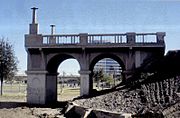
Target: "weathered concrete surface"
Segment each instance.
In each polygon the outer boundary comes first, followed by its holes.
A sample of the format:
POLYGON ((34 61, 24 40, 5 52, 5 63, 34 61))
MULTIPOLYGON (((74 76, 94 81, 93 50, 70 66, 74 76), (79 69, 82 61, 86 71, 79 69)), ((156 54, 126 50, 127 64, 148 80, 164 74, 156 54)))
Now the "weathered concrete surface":
POLYGON ((27 71, 28 78, 27 81, 27 102, 31 104, 41 104, 52 103, 57 101, 57 74, 49 75, 48 76, 46 71, 27 71))
POLYGON ((81 96, 85 95, 89 95, 90 91, 90 88, 88 87, 91 87, 86 85, 90 85, 90 81, 91 83, 90 78, 89 76, 90 72, 91 71, 81 71, 79 72, 81 76, 80 77, 80 94, 81 96))
POLYGON ((30 72, 29 70, 27 74, 28 75, 27 84, 27 101, 28 103, 39 104, 45 104, 46 102, 45 95, 46 97, 46 72, 42 71, 41 72, 33 71, 30 72))

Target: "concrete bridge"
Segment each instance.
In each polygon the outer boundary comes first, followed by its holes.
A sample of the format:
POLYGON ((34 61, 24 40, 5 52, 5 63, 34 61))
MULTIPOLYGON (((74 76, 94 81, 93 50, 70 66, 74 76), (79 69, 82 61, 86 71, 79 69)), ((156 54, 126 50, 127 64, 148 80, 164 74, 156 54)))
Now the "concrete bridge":
POLYGON ((96 63, 100 60, 104 58, 112 58, 120 64, 122 68, 122 73, 125 79, 128 79, 134 71, 135 69, 139 67, 149 59, 155 59, 160 57, 164 55, 165 45, 164 40, 165 32, 149 33, 137 33, 133 32, 112 34, 90 34, 86 33, 74 34, 59 34, 61 35, 54 34, 54 26, 52 26, 51 33, 50 35, 43 35, 38 33, 38 24, 36 21, 36 8, 33 8, 32 21, 30 25, 29 34, 25 34, 25 47, 28 55, 27 74, 28 78, 27 83, 27 103, 43 104, 50 103, 57 101, 57 71, 58 67, 64 60, 72 58, 78 60, 80 67, 79 75, 80 73, 80 95, 87 95, 91 94, 92 86, 92 75, 93 69, 96 63))

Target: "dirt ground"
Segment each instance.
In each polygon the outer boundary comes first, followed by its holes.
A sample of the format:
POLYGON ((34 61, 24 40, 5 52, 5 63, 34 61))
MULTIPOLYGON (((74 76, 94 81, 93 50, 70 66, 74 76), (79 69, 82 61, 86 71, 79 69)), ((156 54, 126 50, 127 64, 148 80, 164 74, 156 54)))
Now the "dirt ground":
POLYGON ((24 92, 25 88, 26 90, 26 86, 25 85, 21 85, 19 89, 19 85, 14 85, 10 86, 8 85, 4 85, 3 92, 4 93, 3 96, 0 96, 0 118, 64 118, 61 112, 66 103, 65 101, 70 100, 71 100, 75 97, 79 96, 79 88, 70 88, 66 87, 61 90, 58 87, 58 101, 62 101, 55 106, 30 106, 26 104, 26 92, 24 92), (22 90, 23 90, 23 92, 21 91, 22 90))
POLYGON ((64 118, 62 114, 61 113, 62 108, 61 107, 57 108, 59 107, 37 106, 31 106, 27 105, 25 101, 26 99, 25 97, 19 96, 11 97, 13 96, 1 96, 0 99, 0 118, 64 118))

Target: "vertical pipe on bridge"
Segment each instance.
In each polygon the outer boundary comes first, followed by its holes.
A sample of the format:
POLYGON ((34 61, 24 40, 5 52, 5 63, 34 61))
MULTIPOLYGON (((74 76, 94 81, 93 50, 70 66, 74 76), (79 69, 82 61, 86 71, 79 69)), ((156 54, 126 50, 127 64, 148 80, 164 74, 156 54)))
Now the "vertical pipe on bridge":
POLYGON ((51 29, 51 34, 52 36, 55 32, 55 25, 53 24, 50 25, 51 29))
POLYGON ((34 10, 33 11, 32 16, 32 24, 36 24, 37 21, 36 16, 36 10, 39 8, 34 7, 30 9, 34 10))
POLYGON ((51 29, 51 36, 49 40, 50 44, 56 44, 56 38, 53 36, 55 32, 55 25, 51 24, 53 25, 50 25, 51 29))
POLYGON ((39 8, 34 7, 30 9, 34 10, 33 11, 32 16, 32 23, 30 25, 29 34, 38 34, 38 24, 36 23, 37 21, 36 14, 36 10, 39 8))

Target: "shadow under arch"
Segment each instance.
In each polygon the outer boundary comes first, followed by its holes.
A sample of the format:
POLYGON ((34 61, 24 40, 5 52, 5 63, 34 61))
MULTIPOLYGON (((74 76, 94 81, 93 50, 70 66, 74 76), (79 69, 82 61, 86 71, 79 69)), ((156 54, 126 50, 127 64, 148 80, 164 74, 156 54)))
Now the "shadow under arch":
POLYGON ((78 63, 81 69, 81 65, 78 59, 75 57, 71 55, 65 54, 58 54, 54 56, 48 61, 46 68, 46 70, 50 73, 57 73, 58 68, 60 64, 64 61, 68 59, 75 59, 78 63))

